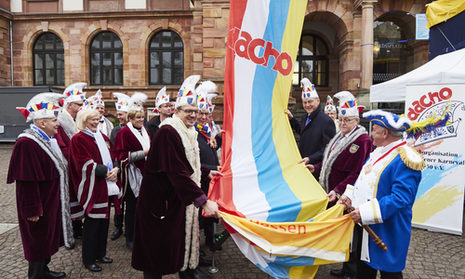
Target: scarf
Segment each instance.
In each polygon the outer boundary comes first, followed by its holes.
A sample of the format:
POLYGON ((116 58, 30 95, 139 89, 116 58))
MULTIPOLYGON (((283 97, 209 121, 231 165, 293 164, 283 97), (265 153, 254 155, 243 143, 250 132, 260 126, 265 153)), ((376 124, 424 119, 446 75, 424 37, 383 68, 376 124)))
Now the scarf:
MULTIPOLYGON (((127 174, 130 186, 136 198, 138 197, 143 176, 140 170, 136 167, 134 163, 129 163, 127 170, 127 174)), ((146 150, 150 149, 150 138, 145 128, 143 126, 140 132, 135 128, 131 122, 128 122, 127 125, 130 130, 137 139, 142 147, 142 150, 146 150)))
POLYGON ((323 156, 322 165, 319 181, 320 185, 328 192, 329 188, 328 183, 331 170, 332 166, 339 155, 351 144, 359 137, 364 134, 367 134, 366 129, 362 126, 358 125, 357 128, 344 137, 340 131, 333 137, 327 145, 324 152, 323 156), (334 144, 340 140, 340 142, 332 149, 334 144))
POLYGON ((76 134, 79 132, 79 131, 76 126, 75 122, 71 115, 68 113, 66 109, 63 109, 61 113, 59 114, 57 118, 60 124, 67 135, 70 139, 76 134))
MULTIPOLYGON (((159 126, 169 125, 173 127, 178 133, 180 137, 186 153, 186 156, 194 172, 190 177, 198 187, 200 187, 201 173, 200 166, 201 168, 199 148, 197 140, 197 133, 194 127, 187 128, 180 118, 175 115, 172 116, 174 117, 165 119, 159 126)), ((187 268, 194 269, 198 266, 199 258, 199 227, 198 220, 199 210, 192 204, 186 207, 185 216, 185 245, 184 264, 181 270, 182 271, 186 270, 187 268)))
POLYGON ((212 140, 212 133, 210 128, 208 124, 207 124, 204 126, 201 125, 197 123, 195 123, 194 127, 197 132, 206 138, 209 145, 212 145, 213 141, 212 140))
MULTIPOLYGON (((113 169, 113 163, 111 158, 109 149, 105 141, 101 132, 97 130, 97 132, 96 133, 92 132, 89 128, 86 127, 85 133, 93 137, 95 140, 101 156, 102 162, 107 168, 109 171, 113 169)), ((120 191, 116 183, 107 179, 106 178, 106 182, 108 190, 108 196, 111 196, 115 195, 119 196, 120 195, 120 191)))

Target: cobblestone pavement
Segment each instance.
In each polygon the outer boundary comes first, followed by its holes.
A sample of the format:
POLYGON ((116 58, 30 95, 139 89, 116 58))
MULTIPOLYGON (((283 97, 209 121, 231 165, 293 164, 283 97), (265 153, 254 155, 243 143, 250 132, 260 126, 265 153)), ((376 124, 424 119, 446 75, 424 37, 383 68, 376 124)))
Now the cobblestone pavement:
MULTIPOLYGON (((404 274, 404 279, 417 278, 421 279, 430 278, 465 278, 465 237, 429 232, 424 230, 414 229, 412 235, 407 264, 404 274)), ((114 258, 114 263, 107 265, 103 265, 103 271, 99 273, 88 272, 83 266, 81 260, 81 244, 79 240, 74 250, 68 250, 62 248, 53 256, 49 267, 54 270, 67 272, 67 278, 114 278, 129 279, 142 278, 141 272, 132 269, 130 265, 131 254, 125 247, 124 237, 114 241, 108 240, 107 256, 114 258)), ((236 247, 231 239, 225 242, 221 251, 217 251, 215 257, 219 272, 213 275, 214 279, 270 278, 247 260, 236 247)), ((0 279, 27 278, 27 263, 24 259, 18 226, 0 234, 0 279)), ((15 185, 5 185, 6 177, 12 145, 0 144, 0 224, 17 224, 17 220, 15 200, 15 185)), ((330 269, 339 268, 342 264, 333 264, 321 267, 315 278, 322 279, 330 278, 335 279, 329 273, 330 269)), ((177 275, 164 276, 164 279, 177 279, 177 275)), ((110 234, 114 228, 110 223, 110 234)), ((207 268, 202 268, 205 272, 207 268)))

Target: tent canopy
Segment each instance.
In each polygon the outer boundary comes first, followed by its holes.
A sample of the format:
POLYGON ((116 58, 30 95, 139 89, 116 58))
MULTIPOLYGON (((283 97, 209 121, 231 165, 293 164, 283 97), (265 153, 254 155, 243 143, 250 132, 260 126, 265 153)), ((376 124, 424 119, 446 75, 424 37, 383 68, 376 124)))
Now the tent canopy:
POLYGON ((465 49, 461 49, 453 52, 437 56, 437 57, 425 64, 403 75, 391 80, 370 87, 370 102, 401 102, 405 101, 407 85, 432 84, 450 84, 465 83, 465 49))
POLYGON ((444 22, 460 13, 465 10, 465 2, 462 0, 437 0, 427 5, 426 13, 428 21, 427 28, 429 28, 437 24, 444 22))

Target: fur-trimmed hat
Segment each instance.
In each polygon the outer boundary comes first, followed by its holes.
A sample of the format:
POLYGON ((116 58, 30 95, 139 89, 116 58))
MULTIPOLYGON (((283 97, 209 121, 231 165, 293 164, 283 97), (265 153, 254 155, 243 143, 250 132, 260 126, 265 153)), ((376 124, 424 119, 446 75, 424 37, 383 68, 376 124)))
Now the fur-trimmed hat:
POLYGON ((217 88, 216 84, 211 81, 207 80, 200 83, 200 84, 196 89, 196 93, 198 97, 197 102, 198 107, 200 111, 207 111, 211 113, 213 110, 214 106, 211 102, 213 98, 217 96, 218 95, 213 93, 216 92, 217 88))
POLYGON ((105 107, 101 90, 99 89, 96 93, 96 94, 87 98, 85 102, 84 101, 84 106, 85 106, 91 109, 95 109, 99 106, 101 106, 105 107))
POLYGON ((70 85, 64 90, 63 95, 65 104, 73 102, 83 101, 83 103, 86 99, 86 94, 87 93, 83 92, 83 88, 88 84, 81 82, 77 82, 79 83, 74 83, 70 85))
POLYGON ((319 98, 319 96, 316 90, 314 85, 312 84, 308 78, 304 78, 301 80, 302 94, 302 100, 306 99, 315 98, 319 98))
POLYGON ((16 107, 17 110, 21 112, 26 119, 26 122, 32 121, 38 119, 49 118, 53 118, 57 116, 62 107, 61 108, 60 102, 63 98, 62 94, 47 92, 38 94, 31 98, 25 107, 16 107))
POLYGON ((356 116, 358 117, 365 107, 363 106, 358 105, 354 96, 348 91, 342 91, 335 94, 334 97, 339 99, 339 116, 356 116))
POLYGON ((332 98, 328 94, 326 104, 324 110, 326 112, 330 112, 332 111, 337 112, 336 106, 335 106, 332 98))
POLYGON ((195 86, 200 79, 200 75, 192 75, 187 78, 184 81, 179 90, 175 105, 175 109, 185 105, 197 105, 197 95, 195 90, 195 86))
POLYGON ((115 103, 115 107, 117 111, 129 112, 128 111, 128 109, 130 104, 130 100, 131 98, 127 95, 123 93, 118 92, 114 92, 113 95, 114 98, 117 98, 117 100, 115 103))
POLYGON ((159 109, 160 105, 171 102, 169 97, 166 93, 166 86, 165 86, 158 92, 155 101, 155 108, 153 111, 154 113, 158 115, 159 113, 159 109))

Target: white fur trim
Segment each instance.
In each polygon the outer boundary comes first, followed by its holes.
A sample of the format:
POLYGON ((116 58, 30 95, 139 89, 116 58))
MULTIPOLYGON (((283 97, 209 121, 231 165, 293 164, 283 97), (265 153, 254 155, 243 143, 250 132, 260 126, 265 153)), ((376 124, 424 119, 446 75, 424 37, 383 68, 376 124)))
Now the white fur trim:
POLYGON ((405 124, 411 125, 411 121, 408 119, 404 117, 399 117, 399 120, 396 122, 394 118, 392 113, 381 110, 374 110, 363 113, 363 117, 366 118, 370 116, 372 116, 381 115, 385 117, 389 124, 390 125, 396 129, 399 129, 405 124))
POLYGON ((352 201, 353 199, 354 186, 350 184, 347 184, 346 187, 345 192, 342 194, 346 196, 352 201))

